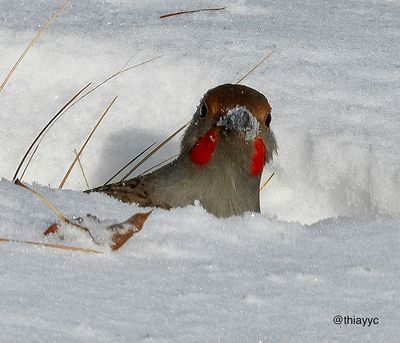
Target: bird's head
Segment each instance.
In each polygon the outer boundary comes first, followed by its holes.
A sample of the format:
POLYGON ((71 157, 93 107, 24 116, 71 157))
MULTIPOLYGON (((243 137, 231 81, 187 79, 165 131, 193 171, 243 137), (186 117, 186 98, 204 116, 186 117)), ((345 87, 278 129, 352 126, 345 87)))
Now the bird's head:
POLYGON ((271 118, 271 108, 266 97, 254 89, 242 85, 224 84, 209 90, 203 97, 185 134, 182 144, 182 154, 186 155, 193 164, 201 168, 210 164, 216 157, 230 159, 229 166, 234 167, 237 160, 238 167, 244 167, 250 175, 257 176, 261 174, 265 163, 271 160, 277 148, 275 139, 270 128, 271 118))

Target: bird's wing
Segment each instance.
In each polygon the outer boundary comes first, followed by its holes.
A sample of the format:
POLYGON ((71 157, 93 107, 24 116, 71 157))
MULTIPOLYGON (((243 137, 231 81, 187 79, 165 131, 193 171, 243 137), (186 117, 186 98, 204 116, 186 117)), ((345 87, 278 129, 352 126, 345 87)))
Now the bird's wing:
POLYGON ((99 187, 86 191, 86 193, 95 192, 99 192, 104 193, 111 196, 124 202, 131 203, 135 203, 142 207, 158 207, 170 210, 171 206, 159 198, 155 197, 154 192, 154 185, 151 178, 146 176, 140 177, 125 181, 123 181, 99 187))

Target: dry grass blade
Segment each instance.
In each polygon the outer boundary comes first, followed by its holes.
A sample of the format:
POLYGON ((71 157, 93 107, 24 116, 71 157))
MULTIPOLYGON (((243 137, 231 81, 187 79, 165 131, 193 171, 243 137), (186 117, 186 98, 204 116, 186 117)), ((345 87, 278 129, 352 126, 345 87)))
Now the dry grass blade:
POLYGON ((177 130, 166 139, 162 142, 154 149, 148 154, 138 163, 123 177, 121 181, 125 180, 128 177, 138 168, 148 159, 155 153, 160 149, 172 139, 180 132, 185 128, 186 128, 189 123, 187 123, 177 130))
POLYGON ((277 51, 276 49, 269 53, 259 62, 248 72, 234 84, 239 84, 241 82, 246 78, 255 70, 267 60, 271 55, 277 51))
POLYGON ((74 223, 67 219, 62 212, 55 207, 48 199, 38 192, 25 185, 18 179, 15 179, 15 184, 27 190, 32 193, 38 198, 46 204, 61 220, 65 223, 73 226, 85 232, 90 236, 94 243, 99 244, 94 238, 90 232, 89 229, 83 226, 76 223, 74 223))
POLYGON ((58 244, 54 244, 37 242, 21 240, 10 239, 4 238, 0 238, 0 242, 3 243, 19 243, 32 245, 41 247, 58 249, 62 250, 71 251, 76 251, 85 253, 98 254, 102 254, 102 252, 97 250, 77 247, 58 244))
MULTIPOLYGON (((89 87, 91 83, 90 83, 83 88, 70 99, 56 114, 47 124, 42 130, 32 143, 25 154, 20 163, 14 175, 12 180, 16 180, 19 172, 25 160, 32 149, 36 143, 43 134, 57 119, 63 112, 67 106, 75 100, 83 91, 89 87)), ((27 166, 24 171, 24 173, 25 173, 27 166)), ((31 160, 33 156, 29 159, 31 160)), ((37 149, 36 147, 35 152, 37 149)))
POLYGON ((44 133, 41 137, 37 144, 36 144, 35 148, 29 158, 21 175, 19 178, 21 180, 22 180, 32 160, 35 155, 42 140, 46 132, 44 132, 44 133))
POLYGON ((103 85, 112 79, 128 71, 151 62, 162 57, 163 56, 158 56, 137 64, 133 66, 125 68, 132 58, 136 56, 136 54, 131 57, 128 60, 118 71, 108 77, 91 89, 84 94, 82 96, 72 103, 70 105, 65 111, 67 111, 76 104, 103 85))
POLYGON ((83 166, 81 162, 81 160, 78 155, 78 153, 76 149, 74 149, 74 152, 75 154, 78 158, 78 163, 84 179, 86 185, 89 190, 90 188, 90 184, 89 186, 88 180, 85 173, 83 166))
POLYGON ((78 159, 82 153, 91 138, 98 127, 105 116, 109 111, 112 105, 113 105, 117 98, 117 96, 115 96, 106 109, 98 121, 79 151, 77 155, 74 159, 66 173, 59 186, 59 189, 62 189, 70 174, 78 159))
MULTIPOLYGON (((111 78, 126 72, 130 70, 134 69, 140 66, 144 65, 160 58, 164 56, 160 55, 152 58, 140 63, 130 67, 124 68, 123 68, 115 75, 111 77, 111 78)), ((127 64, 126 62, 125 66, 127 64)))
POLYGON ((135 161, 152 147, 157 143, 155 142, 143 150, 130 161, 126 164, 116 173, 109 179, 102 185, 105 186, 110 182, 124 170, 135 161))
POLYGON ((160 166, 174 159, 180 155, 178 154, 176 154, 158 163, 150 168, 146 170, 137 176, 139 177, 146 174, 160 166))
POLYGON ((69 223, 69 220, 63 215, 61 211, 60 211, 46 198, 41 194, 25 185, 18 179, 14 180, 15 184, 25 189, 26 189, 35 195, 47 205, 63 222, 68 223, 69 223))
POLYGON ((158 18, 162 19, 174 16, 185 14, 201 12, 210 11, 218 11, 226 9, 226 7, 221 7, 217 8, 210 8, 193 10, 177 12, 162 15, 158 18))
POLYGON ((16 62, 13 66, 0 86, 0 92, 2 91, 14 72, 25 56, 31 48, 34 45, 41 35, 50 25, 64 10, 70 1, 71 0, 66 0, 63 4, 45 23, 30 42, 16 62))
POLYGON ((269 177, 263 184, 260 189, 260 192, 266 187, 274 175, 274 171, 269 177))

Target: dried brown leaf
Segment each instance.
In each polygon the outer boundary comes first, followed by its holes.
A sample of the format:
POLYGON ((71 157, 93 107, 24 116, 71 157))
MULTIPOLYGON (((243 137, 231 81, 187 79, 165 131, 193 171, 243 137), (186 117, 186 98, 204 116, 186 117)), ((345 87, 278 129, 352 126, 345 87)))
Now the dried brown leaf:
POLYGON ((53 233, 57 233, 58 231, 58 225, 59 224, 55 223, 51 225, 45 230, 44 235, 48 235, 53 233))
POLYGON ((151 213, 152 211, 144 213, 138 213, 132 216, 124 222, 115 224, 108 226, 108 229, 111 230, 111 242, 110 247, 112 251, 120 249, 133 235, 137 233, 142 229, 145 222, 151 213))

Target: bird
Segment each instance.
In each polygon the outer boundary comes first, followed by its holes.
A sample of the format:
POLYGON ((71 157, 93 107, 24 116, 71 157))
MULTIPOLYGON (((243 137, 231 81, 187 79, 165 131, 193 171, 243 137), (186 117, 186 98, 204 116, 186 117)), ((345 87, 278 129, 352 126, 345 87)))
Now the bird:
POLYGON ((260 212, 260 183, 264 165, 273 160, 273 155, 277 153, 277 142, 270 127, 271 119, 271 107, 266 97, 255 89, 240 84, 222 84, 207 91, 201 100, 183 136, 179 155, 175 160, 148 174, 92 189, 87 192, 101 192, 127 203, 135 203, 142 207, 156 207, 166 209, 187 206, 199 201, 206 211, 218 217, 228 217, 249 212, 260 212))

